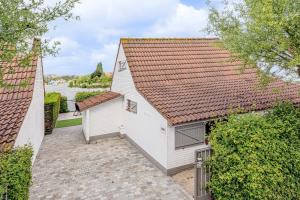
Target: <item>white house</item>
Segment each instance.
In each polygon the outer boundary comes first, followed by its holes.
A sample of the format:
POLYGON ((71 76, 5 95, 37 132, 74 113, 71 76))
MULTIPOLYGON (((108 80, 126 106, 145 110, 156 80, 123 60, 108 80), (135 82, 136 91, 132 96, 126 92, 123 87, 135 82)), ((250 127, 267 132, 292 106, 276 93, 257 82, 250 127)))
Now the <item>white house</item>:
POLYGON ((195 150, 208 147, 205 143, 205 135, 209 133, 209 121, 226 115, 228 111, 243 108, 244 112, 265 110, 269 108, 278 100, 290 100, 300 104, 300 99, 298 95, 299 85, 287 84, 280 80, 276 80, 267 87, 259 89, 257 86, 258 80, 255 69, 247 69, 242 73, 238 70, 242 63, 238 61, 233 62, 228 51, 215 45, 220 41, 216 39, 191 39, 187 38, 179 39, 149 39, 123 38, 120 42, 115 64, 111 91, 88 99, 76 104, 76 108, 83 113, 83 131, 87 142, 97 138, 108 137, 120 135, 126 138, 163 171, 168 174, 173 174, 181 170, 192 166, 194 161, 194 154, 195 150), (274 93, 274 87, 282 91, 281 93, 274 93))
MULTIPOLYGON (((16 85, 12 87, 4 87, 0 88, 0 152, 8 150, 12 148, 27 144, 32 146, 34 151, 33 161, 34 161, 38 152, 44 136, 44 93, 43 72, 42 59, 38 56, 33 56, 30 66, 23 67, 18 64, 20 60, 16 59, 11 63, 2 63, 2 69, 4 73, 4 79, 6 83, 16 85), (28 82, 23 87, 18 85, 24 81, 28 82), (11 69, 13 69, 13 73, 11 73, 11 69)), ((33 45, 39 45, 39 41, 35 40, 33 45)))

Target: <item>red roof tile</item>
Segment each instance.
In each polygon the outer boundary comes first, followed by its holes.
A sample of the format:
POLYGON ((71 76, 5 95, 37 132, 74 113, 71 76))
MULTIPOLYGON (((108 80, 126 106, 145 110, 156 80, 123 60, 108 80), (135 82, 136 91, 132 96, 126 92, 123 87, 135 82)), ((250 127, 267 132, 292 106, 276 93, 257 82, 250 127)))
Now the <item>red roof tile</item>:
POLYGON ((84 100, 84 101, 76 103, 76 109, 80 111, 83 111, 89 108, 103 103, 119 97, 121 96, 121 94, 114 92, 106 92, 101 94, 100 94, 89 98, 84 100))
POLYGON ((259 80, 256 74, 256 69, 246 69, 243 74, 240 72, 241 62, 232 60, 228 51, 217 46, 219 39, 134 39, 126 38, 120 40, 124 49, 128 64, 137 90, 173 125, 194 121, 220 117, 226 115, 230 109, 242 108, 246 111, 269 109, 277 100, 290 100, 298 104, 300 103, 300 85, 286 83, 280 80, 275 80, 268 86, 264 88, 257 87, 259 80), (280 89, 280 93, 274 91, 274 87, 280 89))
POLYGON ((0 63, 4 74, 3 78, 5 82, 16 86, 8 87, 4 87, 0 88, 0 152, 3 151, 8 150, 13 147, 19 131, 28 109, 30 105, 33 93, 34 84, 37 65, 38 58, 37 56, 32 59, 30 66, 23 67, 19 65, 20 59, 16 58, 12 63, 0 63), (25 81, 25 84, 19 85, 25 81))

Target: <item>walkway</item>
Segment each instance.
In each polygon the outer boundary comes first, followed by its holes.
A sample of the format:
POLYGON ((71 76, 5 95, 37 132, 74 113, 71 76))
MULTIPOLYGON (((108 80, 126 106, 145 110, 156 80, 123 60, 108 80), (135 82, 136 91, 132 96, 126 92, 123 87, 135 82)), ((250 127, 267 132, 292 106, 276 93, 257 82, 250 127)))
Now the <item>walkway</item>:
POLYGON ((158 199, 167 200, 181 200, 190 199, 179 185, 173 182, 172 178, 165 175, 159 170, 125 140, 116 137, 114 138, 103 139, 94 144, 86 144, 82 135, 80 126, 59 129, 55 129, 52 135, 46 136, 33 168, 33 184, 30 190, 30 199, 34 200, 41 199, 70 199, 131 200, 154 200, 158 199))

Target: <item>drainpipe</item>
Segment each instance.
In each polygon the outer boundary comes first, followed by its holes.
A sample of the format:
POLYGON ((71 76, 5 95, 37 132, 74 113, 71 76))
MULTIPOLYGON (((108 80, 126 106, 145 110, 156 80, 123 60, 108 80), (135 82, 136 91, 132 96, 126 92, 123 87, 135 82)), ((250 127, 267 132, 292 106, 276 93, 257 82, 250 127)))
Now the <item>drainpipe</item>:
POLYGON ((90 140, 89 142, 90 132, 90 125, 91 127, 90 118, 90 111, 88 108, 86 111, 86 131, 85 135, 86 139, 86 141, 89 145, 90 140))

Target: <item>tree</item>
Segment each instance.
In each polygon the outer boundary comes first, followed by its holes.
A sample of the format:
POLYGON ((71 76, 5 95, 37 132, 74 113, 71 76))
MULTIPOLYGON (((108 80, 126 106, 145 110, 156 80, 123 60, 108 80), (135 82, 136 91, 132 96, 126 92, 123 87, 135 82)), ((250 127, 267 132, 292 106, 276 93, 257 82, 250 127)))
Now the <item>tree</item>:
POLYGON ((218 9, 211 3, 209 3, 210 9, 208 30, 220 38, 223 46, 233 54, 233 58, 244 61, 245 66, 258 66, 263 69, 266 75, 277 75, 282 73, 290 75, 295 74, 300 76, 300 35, 299 31, 300 27, 300 5, 299 1, 291 0, 244 0, 242 1, 235 1, 228 4, 226 0, 222 5, 223 9, 218 9))
POLYGON ((95 72, 94 71, 91 75, 91 79, 94 79, 96 77, 100 78, 103 74, 103 69, 101 61, 99 64, 98 62, 95 72))
MULTIPOLYGON (((66 20, 73 19, 79 19, 70 12, 79 1, 80 0, 69 0, 59 1, 52 6, 47 5, 44 0, 0 0, 0 52, 1 50, 0 58, 0 62, 9 63, 18 55, 23 55, 20 59, 20 64, 26 66, 28 62, 33 55, 55 55, 57 54, 59 42, 55 42, 51 45, 49 40, 45 40, 41 41, 40 48, 32 48, 31 41, 35 38, 40 38, 52 28, 48 24, 58 18, 62 18, 66 20)), ((7 85, 3 79, 3 66, 0 65, 0 87, 7 85)))

